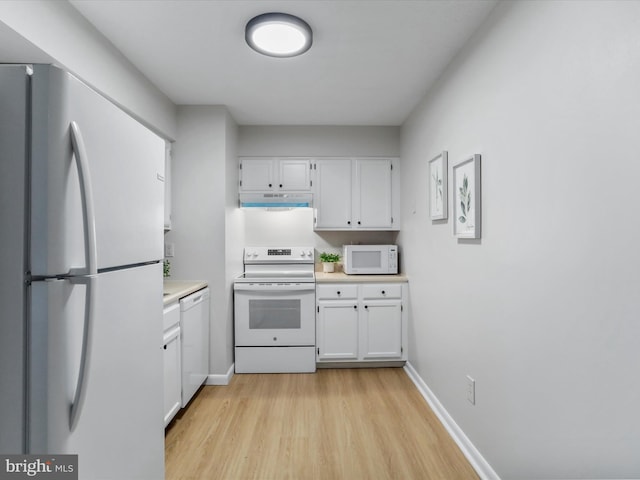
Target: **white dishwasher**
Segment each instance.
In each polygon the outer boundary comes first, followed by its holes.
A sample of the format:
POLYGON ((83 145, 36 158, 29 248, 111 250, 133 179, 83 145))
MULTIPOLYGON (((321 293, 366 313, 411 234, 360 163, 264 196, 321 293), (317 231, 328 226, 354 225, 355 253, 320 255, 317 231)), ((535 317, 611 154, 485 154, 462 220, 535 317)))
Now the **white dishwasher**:
POLYGON ((182 378, 182 408, 186 406, 199 387, 203 384, 209 373, 209 304, 210 292, 208 287, 188 295, 180 300, 181 322, 182 378))

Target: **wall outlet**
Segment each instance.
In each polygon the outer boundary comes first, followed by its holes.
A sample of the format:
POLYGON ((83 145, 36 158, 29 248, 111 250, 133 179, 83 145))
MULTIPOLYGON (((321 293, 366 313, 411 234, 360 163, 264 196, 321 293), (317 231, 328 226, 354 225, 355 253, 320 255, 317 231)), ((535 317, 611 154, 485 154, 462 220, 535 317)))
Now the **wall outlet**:
POLYGON ((466 386, 467 400, 473 405, 475 405, 475 380, 467 374, 466 379, 466 386))
POLYGON ((172 243, 165 243, 164 250, 165 250, 164 253, 165 258, 174 257, 174 244, 172 243))

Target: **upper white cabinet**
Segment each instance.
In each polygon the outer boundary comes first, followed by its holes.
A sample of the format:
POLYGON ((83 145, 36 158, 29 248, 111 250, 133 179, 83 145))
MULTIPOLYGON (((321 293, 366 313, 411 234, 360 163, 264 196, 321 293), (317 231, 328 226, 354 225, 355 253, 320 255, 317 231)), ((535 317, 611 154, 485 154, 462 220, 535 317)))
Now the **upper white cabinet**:
POLYGON ((392 208, 392 164, 390 159, 357 159, 353 160, 355 171, 355 185, 353 191, 353 219, 357 228, 370 228, 391 229, 393 225, 392 208))
POLYGON ((166 141, 165 152, 165 158, 164 189, 164 230, 167 231, 171 230, 172 226, 171 220, 172 208, 171 181, 171 144, 166 141))
POLYGON ((307 158, 284 158, 262 157, 240 157, 240 192, 311 192, 311 161, 307 158))
POLYGON ((316 161, 314 165, 315 179, 314 199, 315 215, 315 229, 325 228, 330 229, 351 229, 352 207, 352 159, 321 159, 316 161))
POLYGON ((399 181, 397 159, 387 158, 325 158, 314 161, 315 183, 314 207, 316 207, 315 230, 399 230, 399 192, 397 186, 399 181))

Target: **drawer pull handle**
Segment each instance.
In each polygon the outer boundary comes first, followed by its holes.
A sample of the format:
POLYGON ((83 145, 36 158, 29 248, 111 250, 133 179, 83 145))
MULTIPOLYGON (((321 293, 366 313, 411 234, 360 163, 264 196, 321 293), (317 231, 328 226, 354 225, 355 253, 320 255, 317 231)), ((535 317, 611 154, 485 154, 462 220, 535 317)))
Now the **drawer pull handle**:
POLYGON ((341 291, 337 291, 337 295, 341 295, 341 291))
POLYGON ((384 296, 385 294, 385 290, 382 290, 381 292, 384 296))
POLYGON ((368 309, 368 306, 366 305, 363 307, 366 309, 368 309))
POLYGON ((357 309, 357 305, 354 305, 353 308, 356 309, 357 309))
POLYGON ((167 349, 167 345, 165 345, 163 347, 165 351, 167 349))

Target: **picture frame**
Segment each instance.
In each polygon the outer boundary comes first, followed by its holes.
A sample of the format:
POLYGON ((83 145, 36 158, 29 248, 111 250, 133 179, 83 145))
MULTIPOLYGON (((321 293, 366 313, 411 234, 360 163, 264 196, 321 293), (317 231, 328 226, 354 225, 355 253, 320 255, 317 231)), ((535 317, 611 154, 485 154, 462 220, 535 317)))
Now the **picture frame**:
POLYGON ((442 151, 441 153, 429 161, 429 210, 431 220, 440 220, 447 219, 448 215, 448 155, 447 151, 442 151))
POLYGON ((453 212, 454 217, 453 226, 453 230, 454 236, 460 239, 481 239, 481 154, 474 154, 474 155, 461 161, 454 165, 452 170, 453 184, 453 212))

